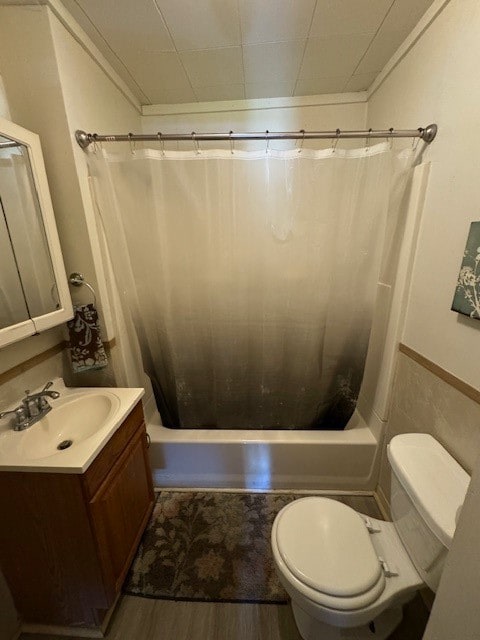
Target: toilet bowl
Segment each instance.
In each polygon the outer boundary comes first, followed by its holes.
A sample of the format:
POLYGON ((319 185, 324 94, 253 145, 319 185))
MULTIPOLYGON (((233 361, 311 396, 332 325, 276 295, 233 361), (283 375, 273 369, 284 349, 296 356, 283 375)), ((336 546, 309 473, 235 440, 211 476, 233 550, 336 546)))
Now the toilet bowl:
POLYGON ((425 584, 436 590, 455 528, 456 520, 470 480, 469 476, 435 439, 425 434, 406 434, 393 438, 389 446, 388 455, 392 469, 392 485, 391 506, 393 522, 385 522, 359 513, 338 501, 323 497, 300 498, 284 507, 274 521, 271 539, 274 561, 280 581, 291 598, 295 621, 304 640, 365 640, 383 640, 389 636, 402 619, 402 606, 425 584))

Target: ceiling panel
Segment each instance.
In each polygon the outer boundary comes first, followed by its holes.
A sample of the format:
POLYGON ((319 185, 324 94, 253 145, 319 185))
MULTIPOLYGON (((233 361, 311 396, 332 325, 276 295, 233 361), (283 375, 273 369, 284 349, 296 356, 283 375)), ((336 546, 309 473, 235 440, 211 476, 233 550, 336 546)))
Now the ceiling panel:
POLYGON ((140 86, 152 103, 168 103, 191 102, 196 101, 196 96, 182 65, 176 52, 146 52, 136 53, 130 52, 125 59, 125 64, 140 86))
POLYGON ((293 95, 295 84, 295 82, 269 82, 249 83, 247 82, 245 86, 245 97, 248 99, 258 99, 276 97, 289 97, 293 95))
POLYGON ((112 49, 119 53, 124 46, 145 51, 174 51, 175 47, 164 21, 160 13, 153 2, 122 0, 77 0, 77 2, 106 40, 112 49))
POLYGON ((315 6, 315 0, 239 0, 242 40, 244 44, 262 43, 289 40, 305 39, 308 34, 315 6))
POLYGON ((239 17, 237 7, 237 0, 150 0, 158 7, 167 23, 172 36, 179 51, 195 49, 204 49, 222 47, 228 47, 241 44, 239 17))
POLYGON ((213 86, 219 84, 243 84, 244 80, 242 58, 242 51, 241 47, 231 47, 227 48, 209 49, 197 51, 184 51, 179 54, 181 60, 193 86, 195 87, 204 86, 213 86))
POLYGON ((273 82, 288 82, 293 83, 297 78, 305 46, 305 41, 288 41, 284 42, 267 43, 254 45, 247 45, 243 47, 243 58, 245 77, 245 81, 250 83, 273 82))
POLYGON ((354 92, 367 90, 376 78, 377 73, 367 73, 363 74, 359 74, 351 76, 344 88, 344 91, 349 92, 354 92))
POLYGON ((225 84, 206 87, 195 87, 195 93, 198 100, 202 102, 232 100, 240 100, 245 98, 245 87, 243 83, 239 84, 225 84))
POLYGON ((376 33, 392 4, 393 0, 318 0, 310 32, 310 37, 329 37, 333 35, 339 35, 365 33, 376 33))
POLYGON ((84 29, 143 104, 227 100, 366 90, 434 0, 60 0, 84 29))
POLYGON ((360 60, 367 50, 372 38, 366 34, 354 34, 346 36, 337 36, 329 38, 309 38, 307 44, 303 61, 298 79, 343 77, 352 75, 360 60))
POLYGON ((299 79, 296 85, 294 94, 295 96, 314 95, 329 93, 339 93, 343 91, 349 77, 345 75, 345 77, 299 79))

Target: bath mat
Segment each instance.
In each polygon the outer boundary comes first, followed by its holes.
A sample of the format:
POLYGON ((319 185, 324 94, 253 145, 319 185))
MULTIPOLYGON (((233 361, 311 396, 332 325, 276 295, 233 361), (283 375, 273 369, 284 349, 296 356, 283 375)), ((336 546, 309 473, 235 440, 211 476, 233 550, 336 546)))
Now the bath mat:
POLYGON ((228 602, 287 603, 287 596, 276 575, 270 545, 270 533, 274 518, 281 508, 294 499, 302 496, 291 494, 256 494, 221 492, 187 492, 161 491, 158 496, 152 517, 144 535, 124 586, 124 592, 133 595, 162 599, 228 602))

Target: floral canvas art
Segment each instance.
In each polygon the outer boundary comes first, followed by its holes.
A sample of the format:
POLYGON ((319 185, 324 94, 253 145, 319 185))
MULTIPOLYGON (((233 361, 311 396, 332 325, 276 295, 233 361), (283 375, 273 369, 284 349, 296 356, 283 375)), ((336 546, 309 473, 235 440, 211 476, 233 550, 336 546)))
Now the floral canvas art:
POLYGON ((452 310, 476 319, 480 319, 480 221, 471 223, 470 229, 462 262, 459 274, 455 293, 452 305, 452 310))

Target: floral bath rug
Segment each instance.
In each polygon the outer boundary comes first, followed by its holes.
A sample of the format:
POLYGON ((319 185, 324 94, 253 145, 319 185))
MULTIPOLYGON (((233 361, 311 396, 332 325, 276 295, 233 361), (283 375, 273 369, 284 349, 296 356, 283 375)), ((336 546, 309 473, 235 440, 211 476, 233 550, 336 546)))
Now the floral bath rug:
POLYGON ((146 530, 124 587, 125 594, 165 599, 228 602, 283 603, 287 601, 287 596, 276 576, 270 544, 271 528, 276 514, 288 503, 300 496, 291 494, 258 494, 219 492, 185 492, 161 491, 158 496, 151 520, 146 530))

